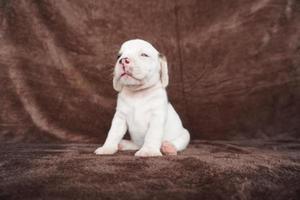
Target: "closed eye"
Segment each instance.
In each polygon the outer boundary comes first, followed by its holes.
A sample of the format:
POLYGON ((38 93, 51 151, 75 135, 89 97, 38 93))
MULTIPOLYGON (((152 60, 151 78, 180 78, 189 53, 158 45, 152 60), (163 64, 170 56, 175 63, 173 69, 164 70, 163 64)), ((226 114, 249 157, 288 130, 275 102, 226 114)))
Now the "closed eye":
POLYGON ((117 57, 118 60, 120 58, 122 54, 118 54, 117 57))
POLYGON ((141 56, 145 57, 149 57, 150 56, 145 53, 141 53, 141 56))

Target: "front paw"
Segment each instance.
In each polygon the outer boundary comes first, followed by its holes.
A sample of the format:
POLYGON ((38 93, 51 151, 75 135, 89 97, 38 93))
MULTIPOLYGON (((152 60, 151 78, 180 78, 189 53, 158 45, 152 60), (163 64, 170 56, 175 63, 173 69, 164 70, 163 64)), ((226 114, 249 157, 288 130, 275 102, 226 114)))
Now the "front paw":
POLYGON ((113 154, 117 152, 117 148, 111 147, 100 147, 98 148, 93 152, 97 155, 109 155, 113 154))
POLYGON ((162 156, 162 154, 158 148, 158 150, 144 147, 143 146, 140 150, 135 153, 135 156, 144 157, 151 157, 162 156))

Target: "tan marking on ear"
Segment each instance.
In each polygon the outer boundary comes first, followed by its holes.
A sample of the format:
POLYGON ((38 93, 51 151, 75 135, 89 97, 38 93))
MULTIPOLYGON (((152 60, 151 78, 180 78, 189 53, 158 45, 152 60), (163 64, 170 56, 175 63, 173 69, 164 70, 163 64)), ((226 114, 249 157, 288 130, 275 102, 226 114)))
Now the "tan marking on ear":
POLYGON ((160 66, 161 67, 160 72, 160 77, 163 87, 167 87, 169 82, 168 70, 167 61, 166 57, 162 54, 159 54, 160 66))

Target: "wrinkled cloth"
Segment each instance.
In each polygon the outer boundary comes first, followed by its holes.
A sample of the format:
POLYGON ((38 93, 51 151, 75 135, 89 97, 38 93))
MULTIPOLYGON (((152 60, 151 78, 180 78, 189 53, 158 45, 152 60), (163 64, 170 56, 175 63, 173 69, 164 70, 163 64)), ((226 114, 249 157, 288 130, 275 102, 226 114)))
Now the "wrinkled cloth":
POLYGON ((63 141, 84 142, 103 142, 109 128, 115 110, 116 94, 112 87, 112 74, 117 52, 121 44, 128 39, 139 38, 147 40, 168 58, 170 81, 168 92, 169 98, 182 119, 184 125, 190 132, 193 139, 288 139, 299 138, 300 122, 300 0, 229 0, 225 1, 209 0, 157 0, 149 1, 129 0, 125 1, 59 0, 1 0, 0 6, 0 141, 23 142, 59 142, 63 141))
POLYGON ((216 199, 225 200, 232 199, 295 200, 299 198, 300 193, 300 141, 289 141, 285 140, 277 141, 201 141, 195 140, 188 148, 177 156, 167 156, 155 158, 136 158, 133 151, 121 152, 111 156, 98 156, 92 153, 98 145, 92 144, 19 144, 11 143, 1 144, 0 155, 0 199, 20 199, 25 200, 46 199, 129 199, 198 199, 207 200, 216 199))

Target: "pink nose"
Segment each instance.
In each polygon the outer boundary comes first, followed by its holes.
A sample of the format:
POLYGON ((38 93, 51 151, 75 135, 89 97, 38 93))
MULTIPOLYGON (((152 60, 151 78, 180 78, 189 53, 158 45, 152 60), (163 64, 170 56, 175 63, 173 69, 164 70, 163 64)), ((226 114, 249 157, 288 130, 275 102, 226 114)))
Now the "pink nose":
POLYGON ((119 63, 122 64, 129 64, 130 62, 130 61, 127 57, 125 58, 120 59, 119 63))

